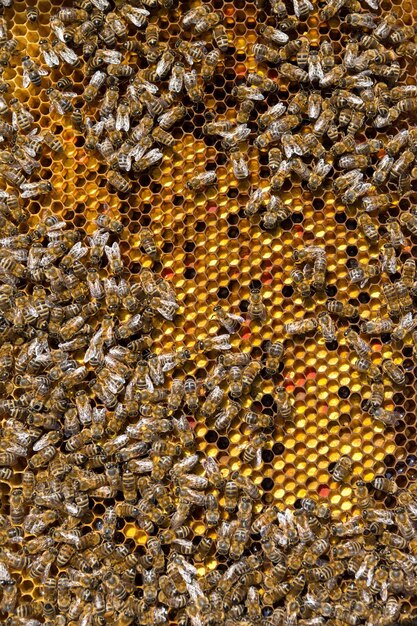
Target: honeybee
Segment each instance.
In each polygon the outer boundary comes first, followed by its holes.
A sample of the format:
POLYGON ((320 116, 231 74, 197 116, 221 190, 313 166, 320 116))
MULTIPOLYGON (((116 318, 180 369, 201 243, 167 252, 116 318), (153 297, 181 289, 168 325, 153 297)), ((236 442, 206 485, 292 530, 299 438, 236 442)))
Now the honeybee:
POLYGON ((290 420, 292 416, 293 412, 293 408, 288 395, 284 387, 278 386, 275 390, 274 397, 277 409, 277 414, 284 418, 286 420, 290 420))
POLYGON ((327 310, 332 313, 342 318, 355 318, 359 316, 359 311, 357 307, 348 303, 344 303, 340 301, 336 300, 328 300, 326 304, 327 310))
POLYGON ((266 363, 265 364, 266 370, 269 374, 273 374, 277 373, 284 351, 283 343, 279 342, 273 343, 269 341, 266 349, 267 355, 266 363))
POLYGON ((222 24, 218 24, 212 31, 213 40, 221 52, 227 52, 229 45, 228 37, 227 32, 225 28, 222 24))
POLYGON ((284 32, 280 30, 267 25, 265 26, 261 26, 259 31, 266 40, 274 44, 279 45, 284 44, 288 42, 289 36, 284 32))
POLYGON ((403 370, 390 359, 384 359, 382 363, 382 371, 391 381, 400 386, 405 386, 405 375, 403 370))
POLYGON ((391 337, 393 341, 400 341, 404 340, 407 335, 414 330, 417 324, 417 320, 413 318, 412 312, 408 312, 407 314, 400 318, 399 322, 396 326, 392 332, 391 337))
POLYGON ((342 456, 337 462, 332 472, 333 477, 335 481, 340 482, 344 482, 351 472, 353 464, 352 460, 347 456, 342 456))
POLYGON ((29 131, 34 119, 33 115, 16 99, 18 98, 12 98, 9 103, 12 114, 12 125, 15 130, 29 131))
POLYGON ((349 269, 349 278, 352 283, 359 283, 361 288, 364 288, 371 279, 375 277, 380 275, 380 267, 377 265, 371 265, 359 264, 349 269))
POLYGON ((108 175, 108 180, 109 184, 113 186, 117 190, 123 193, 130 193, 130 185, 129 181, 116 171, 110 171, 108 175))
POLYGON ((309 319, 297 320, 290 322, 284 324, 284 333, 291 336, 298 335, 303 335, 307 334, 316 330, 318 326, 317 320, 313 318, 309 319))
POLYGON ((254 431, 260 429, 267 429, 272 428, 274 424, 274 420, 272 417, 265 414, 260 414, 250 411, 245 413, 243 417, 243 421, 249 426, 251 431, 254 431))
POLYGON ((186 29, 195 24, 197 20, 203 18, 208 12, 209 14, 210 8, 206 5, 200 5, 190 9, 182 16, 181 22, 182 26, 186 29))
POLYGON ((206 417, 211 417, 222 402, 224 395, 224 391, 220 387, 216 386, 207 396, 201 408, 202 414, 206 417))
POLYGON ((211 171, 207 171, 209 172, 204 172, 198 175, 187 181, 186 185, 187 185, 188 189, 195 191, 201 191, 210 186, 216 184, 217 180, 216 172, 211 171))
POLYGON ((400 315, 401 305, 398 297, 398 293, 395 284, 384 282, 382 284, 382 289, 387 306, 388 312, 390 316, 397 317, 400 315))
POLYGON ((413 208, 410 213, 406 212, 401 213, 399 218, 400 224, 406 228, 412 235, 417 236, 417 217, 415 213, 413 208))
POLYGON ((253 319, 258 319, 263 323, 266 319, 267 315, 265 306, 262 302, 261 295, 261 291, 258 289, 252 289, 249 296, 248 315, 253 319))
MULTIPOLYGON (((253 101, 249 99, 246 99, 241 102, 237 113, 236 120, 239 125, 243 124, 244 126, 248 122, 251 114, 254 109, 255 105, 253 101)), ((204 80, 204 72, 202 66, 202 75, 204 80)))
POLYGON ((377 490, 379 490, 392 495, 398 491, 398 487, 395 482, 382 476, 377 476, 372 482, 373 487, 377 490))
POLYGON ((21 488, 16 488, 11 491, 10 496, 9 502, 10 508, 10 519, 13 525, 21 525, 25 517, 25 505, 23 497, 23 492, 21 488))
POLYGON ((322 334, 325 342, 332 342, 336 341, 336 330, 333 321, 330 316, 327 312, 323 312, 318 315, 317 319, 318 323, 318 327, 322 334))
POLYGON ((316 165, 310 175, 307 185, 310 190, 314 191, 318 189, 322 184, 324 180, 332 169, 332 165, 330 163, 326 163, 323 159, 319 159, 316 165))
POLYGON ((73 106, 70 100, 78 95, 74 92, 61 92, 56 89, 52 88, 47 88, 46 93, 50 102, 50 106, 51 110, 56 110, 60 115, 64 115, 73 111, 73 106))
POLYGON ((313 269, 310 264, 306 263, 304 266, 303 270, 296 268, 291 271, 291 276, 292 282, 297 293, 299 293, 303 298, 307 298, 311 296, 311 281, 313 269))
POLYGON ((29 183, 25 182, 20 185, 22 191, 20 196, 23 198, 31 198, 50 193, 53 189, 52 184, 48 181, 42 181, 29 183))
POLYGON ((406 288, 410 289, 414 283, 415 279, 416 269, 416 264, 413 258, 407 258, 404 262, 402 268, 402 280, 406 288))
POLYGON ((189 65, 193 65, 195 61, 198 62, 202 61, 204 55, 207 51, 202 41, 197 41, 191 42, 183 40, 177 40, 176 44, 176 48, 177 52, 183 56, 189 65))
POLYGON ((247 162, 244 157, 243 154, 238 147, 233 147, 230 152, 231 156, 231 161, 234 175, 237 180, 241 180, 247 178, 249 175, 249 171, 247 162))
POLYGON ((198 82, 198 75, 196 70, 192 70, 184 73, 183 78, 184 86, 188 96, 192 102, 197 103, 202 101, 203 97, 203 91, 201 86, 198 82))
POLYGON ((185 402, 190 410, 192 411, 196 410, 199 404, 196 381, 193 377, 190 376, 185 379, 184 384, 184 398, 185 402))
POLYGON ((291 210, 289 206, 285 206, 278 195, 272 194, 269 199, 266 210, 261 217, 261 221, 265 229, 270 230, 274 228, 278 224, 279 224, 287 219, 291 216, 291 210))
POLYGON ((216 305, 213 310, 216 318, 227 331, 228 333, 232 334, 236 332, 244 322, 244 318, 238 315, 230 313, 226 311, 219 305, 216 305))
POLYGON ((361 330, 364 334, 375 335, 386 333, 390 333, 394 327, 394 323, 388 318, 376 318, 371 320, 366 321, 361 324, 361 330))
POLYGON ((373 243, 377 243, 379 238, 378 231, 377 227, 370 216, 365 212, 358 215, 358 223, 364 234, 367 240, 373 243))
POLYGON ((38 87, 42 85, 41 84, 42 76, 48 75, 48 72, 39 66, 28 56, 22 57, 23 79, 23 87, 26 88, 31 84, 32 84, 38 87))
POLYGON ((396 252, 394 246, 389 243, 383 245, 380 255, 381 263, 381 267, 382 271, 384 271, 388 274, 395 274, 397 270, 397 259, 396 252))

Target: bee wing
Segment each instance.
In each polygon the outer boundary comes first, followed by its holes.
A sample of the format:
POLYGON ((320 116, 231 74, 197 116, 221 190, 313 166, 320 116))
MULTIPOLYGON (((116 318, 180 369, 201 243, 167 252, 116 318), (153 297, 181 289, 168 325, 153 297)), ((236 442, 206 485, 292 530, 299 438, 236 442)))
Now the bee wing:
POLYGON ((104 246, 105 246, 110 235, 110 233, 105 231, 98 230, 96 231, 95 231, 90 239, 93 245, 104 246))
POLYGON ((88 347, 85 354, 84 359, 84 363, 88 363, 91 359, 95 359, 99 361, 104 360, 104 354, 101 345, 101 339, 103 331, 101 327, 91 339, 88 347))
POLYGON ((0 581, 7 584, 13 582, 12 578, 6 566, 3 562, 0 561, 0 581))
POLYGON ((313 60, 309 60, 308 67, 308 71, 309 79, 312 83, 315 80, 321 81, 324 77, 324 74, 322 66, 320 61, 317 57, 313 60))
POLYGON ((116 122, 115 124, 116 130, 122 130, 126 132, 128 132, 130 127, 130 119, 129 115, 127 111, 120 107, 118 107, 116 115, 116 122))
POLYGON ((237 321, 242 324, 245 321, 243 317, 240 316, 235 314, 227 313, 227 316, 229 319, 237 321))
POLYGON ((413 318, 413 316, 412 312, 409 312, 401 318, 398 324, 397 328, 400 329, 410 329, 414 328, 417 324, 417 319, 413 318))
POLYGON ((34 182, 32 183, 28 183, 26 182, 21 184, 20 188, 23 192, 20 194, 22 198, 29 198, 33 196, 37 195, 38 187, 38 183, 34 182))
POLYGON ((22 83, 24 88, 27 88, 30 84, 31 83, 29 71, 27 69, 23 69, 23 78, 22 83))
POLYGON ((91 0, 91 4, 101 11, 105 11, 109 8, 109 4, 108 0, 91 0))
POLYGON ((123 57, 122 53, 115 50, 103 50, 100 55, 104 62, 107 63, 115 64, 119 64, 123 61, 123 57))
POLYGON ((75 65, 78 61, 78 57, 76 53, 72 50, 66 46, 59 50, 58 49, 58 53, 61 59, 65 62, 71 65, 75 65))
MULTIPOLYGON (((298 0, 293 0, 294 12, 297 18, 301 18, 300 4, 298 0)), ((305 3, 308 7, 309 11, 312 11, 314 7, 313 6, 309 1, 310 0, 305 0, 305 3)))
POLYGON ((151 14, 145 9, 134 7, 130 7, 129 11, 125 12, 125 17, 134 25, 140 29, 143 25, 144 18, 148 17, 151 14))
POLYGON ((42 50, 42 55, 45 63, 48 67, 53 68, 58 67, 60 62, 59 58, 56 53, 52 50, 42 50))

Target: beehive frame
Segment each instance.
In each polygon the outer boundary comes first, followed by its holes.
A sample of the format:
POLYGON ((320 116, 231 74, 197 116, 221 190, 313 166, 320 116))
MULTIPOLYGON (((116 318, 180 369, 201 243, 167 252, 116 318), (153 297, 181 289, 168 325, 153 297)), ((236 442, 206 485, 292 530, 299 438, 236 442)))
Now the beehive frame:
MULTIPOLYGON (((322 312, 329 297, 335 297, 359 307, 361 321, 373 318, 385 306, 378 281, 363 289, 349 283, 347 259, 378 260, 380 249, 366 240, 357 225, 358 207, 344 205, 327 184, 315 194, 294 178, 285 182, 280 195, 293 217, 272 231, 262 229, 259 216, 250 219, 243 213, 253 187, 270 188, 266 152, 255 149, 252 139, 245 145, 250 173, 245 181, 236 181, 227 154, 218 141, 202 133, 207 108, 223 119, 235 120, 238 105, 231 91, 249 71, 256 71, 277 81, 278 91, 268 97, 268 104, 287 99, 297 90, 266 64, 256 62, 253 53, 259 23, 275 24, 269 8, 237 0, 233 3, 214 0, 208 5, 223 14, 230 44, 221 69, 205 87, 205 103, 187 107, 187 117, 172 130, 176 146, 165 149, 161 164, 132 179, 131 194, 119 193, 106 185, 108 169, 98 153, 86 150, 83 134, 74 129, 71 118, 51 112, 46 88, 62 77, 62 68, 52 69, 41 88, 23 88, 20 60, 5 68, 3 75, 12 92, 31 111, 40 130, 50 129, 63 143, 63 153, 42 152, 38 177, 53 182, 53 193, 28 201, 29 220, 20 226, 20 233, 37 227, 44 208, 91 236, 96 228, 94 221, 101 212, 117 215, 125 227, 119 241, 123 258, 133 277, 146 267, 163 277, 175 290, 180 307, 173 321, 155 320, 152 351, 157 355, 188 348, 193 355, 182 370, 202 383, 212 372, 217 355, 199 351, 198 342, 218 333, 219 324, 213 317, 213 307, 219 304, 246 318, 240 330, 231 339, 232 347, 258 360, 265 358, 266 341, 282 341, 284 323, 322 312), (304 300, 294 290, 291 277, 294 249, 313 244, 326 247, 327 261, 326 291, 304 300), (268 316, 264 324, 246 314, 252 286, 260 285, 268 316), (187 188, 186 183, 195 173, 215 169, 219 183, 199 194, 187 188), (150 227, 161 252, 160 262, 153 262, 140 246, 140 230, 150 227)), ((223 470, 249 476, 262 491, 262 501, 254 505, 257 513, 269 503, 297 509, 301 498, 311 497, 330 504, 336 520, 358 513, 351 490, 358 477, 369 483, 379 474, 395 479, 398 488, 405 489, 416 480, 415 386, 414 381, 413 340, 409 335, 401 346, 375 337, 371 339, 372 362, 379 366, 388 357, 405 367, 407 385, 400 389, 386 382, 386 407, 399 409, 404 416, 391 428, 372 419, 364 410, 363 400, 370 396, 370 385, 352 366, 351 353, 342 335, 351 322, 338 320, 338 343, 330 348, 319 334, 286 339, 282 370, 272 377, 263 372, 241 403, 245 407, 268 412, 273 404, 273 390, 282 383, 294 401, 293 423, 280 423, 273 432, 273 439, 263 451, 260 465, 242 464, 241 453, 253 435, 247 425, 234 422, 227 435, 218 435, 204 420, 192 422, 198 451, 216 459, 223 470), (352 479, 342 486, 332 479, 331 469, 342 454, 353 459, 352 479)), ((40 63, 39 40, 49 36, 49 19, 63 3, 43 0, 38 3, 38 22, 28 22, 25 2, 15 2, 3 12, 20 52, 40 63)), ((338 58, 349 33, 335 16, 326 25, 319 21, 316 6, 306 21, 299 23, 297 34, 307 36, 313 45, 328 36, 338 58)), ((161 41, 174 45, 179 37, 191 38, 180 26, 181 17, 189 7, 182 4, 153 12, 150 20, 159 23, 161 41)), ((40 584, 25 574, 19 574, 19 604, 42 599, 40 584)), ((131 549, 145 545, 149 537, 130 520, 119 531, 131 549)), ((415 201, 414 181, 409 195, 402 197, 394 183, 390 184, 394 201, 388 215, 395 218, 415 201)), ((84 88, 84 62, 78 67, 65 66, 81 101, 84 88)), ((398 17, 407 25, 415 22, 412 4, 393 0, 398 17)), ((6 516, 10 489, 21 485, 20 464, 9 484, 1 482, 2 496, 6 516)), ((205 534, 204 517, 196 515, 190 524, 196 537, 205 534)), ((107 504, 99 503, 92 507, 91 528, 95 528, 107 504)), ((217 567, 218 562, 214 556, 198 566, 200 576, 217 567)), ((416 255, 413 237, 408 237, 400 260, 416 255)), ((412 63, 401 59, 401 71, 413 79, 412 63)), ((387 133, 371 129, 366 138, 383 138, 387 133)), ((378 216, 380 232, 383 237, 387 213, 378 216)), ((93 115, 96 105, 84 105, 85 113, 93 115)), ((381 15, 392 8, 389 2, 382 2, 381 15)), ((400 119, 396 129, 408 127, 406 118, 400 119)), ((256 112, 263 113, 267 104, 259 103, 256 112)), ((128 62, 135 62, 135 53, 127 54, 128 62)))

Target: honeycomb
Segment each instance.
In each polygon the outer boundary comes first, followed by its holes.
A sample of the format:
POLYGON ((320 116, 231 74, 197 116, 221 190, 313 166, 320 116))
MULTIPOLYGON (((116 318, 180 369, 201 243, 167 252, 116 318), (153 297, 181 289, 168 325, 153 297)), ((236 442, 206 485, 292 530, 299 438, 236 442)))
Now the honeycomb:
MULTIPOLYGON (((232 352, 242 352, 264 365, 269 342, 285 341, 284 355, 277 372, 271 375, 264 368, 241 400, 242 408, 271 417, 275 409, 275 388, 281 384, 291 399, 293 410, 291 420, 278 422, 256 462, 241 459, 255 435, 244 421, 234 419, 226 432, 217 432, 213 420, 187 415, 199 454, 216 460, 225 478, 236 472, 258 487, 261 497, 253 506, 257 516, 271 505, 298 511, 303 500, 312 499, 330 507, 333 521, 348 523, 362 510, 353 494, 357 479, 369 484, 380 475, 393 480, 394 489, 406 493, 416 480, 415 394, 413 348, 415 342, 410 332, 402 342, 392 342, 388 333, 368 338, 374 366, 389 358, 405 370, 406 384, 400 387, 384 377, 384 408, 401 413, 393 425, 384 425, 365 410, 372 384, 354 368, 354 358, 343 332, 350 328, 360 333, 360 323, 376 318, 386 306, 379 279, 363 286, 350 282, 349 270, 358 264, 376 264, 380 258, 380 244, 370 244, 358 226, 359 204, 346 205, 328 182, 313 192, 293 175, 285 180, 279 195, 291 216, 271 231, 263 228, 260 213, 249 218, 245 211, 254 188, 270 192, 268 150, 257 150, 252 141, 259 133, 253 113, 249 119, 250 137, 243 146, 250 174, 243 180, 235 179, 228 152, 218 137, 203 132, 210 111, 218 119, 235 121, 239 104, 232 90, 244 84, 246 74, 256 72, 275 81, 278 89, 256 104, 257 116, 278 102, 288 103, 300 87, 281 76, 271 64, 256 60, 253 47, 260 39, 259 24, 276 25, 270 5, 214 0, 204 5, 222 13, 230 45, 211 81, 204 85, 204 102, 186 101, 187 115, 170 129, 176 144, 162 149, 162 161, 142 173, 125 175, 131 189, 126 194, 108 184, 109 168, 99 150, 86 149, 86 133, 75 129, 73 117, 52 109, 47 89, 64 77, 72 80, 73 104, 96 123, 102 95, 90 105, 83 99, 89 75, 88 61, 50 68, 40 87, 24 85, 21 59, 26 54, 45 69, 39 46, 43 39, 51 40, 51 20, 63 3, 44 0, 33 5, 39 12, 36 22, 29 21, 27 3, 15 1, 2 12, 10 35, 18 44, 1 78, 9 87, 7 103, 12 95, 31 112, 36 129, 51 131, 62 143, 63 151, 41 150, 35 179, 52 182, 53 192, 26 200, 27 217, 18 227, 21 235, 35 232, 50 214, 65 221, 67 230, 82 232, 82 244, 97 230, 97 217, 110 215, 121 221, 124 229, 117 239, 128 276, 135 284, 145 269, 160 277, 174 290, 178 306, 173 320, 155 316, 150 336, 155 357, 188 349, 191 357, 174 369, 174 376, 195 377, 203 403, 203 385, 212 375, 218 359, 217 350, 202 350, 198 345, 221 334, 213 311, 217 304, 244 319, 230 339, 232 352), (326 249, 327 269, 325 290, 303 299, 293 285, 294 252, 312 244, 326 249), (335 319, 338 341, 326 342, 319 332, 287 337, 283 325, 324 312, 330 297, 358 307, 360 320, 335 319), (186 184, 197 173, 216 171, 217 184, 196 192, 186 184), (260 289, 267 319, 251 319, 248 311, 253 290, 260 289), (342 455, 353 460, 349 480, 337 482, 332 472, 342 455), (161 256, 156 260, 145 253, 141 235, 149 227, 161 256)), ((28 603, 33 603, 34 623, 66 624, 136 623, 116 608, 96 618, 73 608, 68 620, 35 607, 45 602, 45 581, 59 577, 56 563, 41 569, 41 576, 12 562, 10 568, 18 590, 17 609, 5 610, 4 593, 1 618, 9 625, 31 623, 28 603)), ((323 23, 317 5, 292 33, 307 37, 313 47, 325 39, 331 41, 338 64, 351 32, 338 15, 323 23)), ((178 40, 193 41, 193 35, 181 25, 184 13, 200 3, 191 2, 168 7, 149 7, 150 23, 160 26, 159 41, 174 47, 178 40)), ((144 560, 154 529, 148 533, 129 515, 119 517, 114 541, 144 560)), ((393 198, 389 211, 373 216, 381 239, 386 238, 388 218, 397 218, 416 202, 415 180, 404 193, 395 181, 386 185, 393 198)), ((91 497, 81 525, 82 536, 101 530, 108 509, 124 500, 118 493, 113 497, 91 497)), ((10 516, 10 496, 22 485, 30 454, 12 467, 12 476, 1 477, 2 513, 10 516)), ((204 536, 216 540, 216 530, 207 526, 204 512, 199 507, 187 521, 195 549, 204 536)), ((383 0, 380 11, 382 17, 393 10, 405 25, 414 24, 413 4, 394 0, 392 4, 383 0)), ((212 550, 207 557, 195 562, 199 577, 227 566, 228 559, 212 550)), ((19 539, 2 556, 16 553, 38 534, 17 520, 12 526, 19 539)), ((169 612, 147 616, 137 623, 183 623, 175 606, 169 612)), ((398 501, 381 490, 370 490, 377 503, 392 515, 398 501)), ((401 77, 412 85, 415 72, 412 60, 400 59, 401 77)), ((387 139, 387 129, 367 126, 361 140, 387 139)), ((406 617, 417 604, 415 591, 402 596, 401 611, 406 617)), ((414 238, 408 232, 399 261, 415 257, 414 238)), ((17 401, 23 393, 2 382, 2 399, 17 401)), ((133 51, 124 52, 127 63, 144 70, 146 63, 133 51)), ((400 116, 394 131, 412 127, 412 113, 400 116)), ((132 584, 142 599, 146 584, 138 575, 132 584)), ((143 32, 129 27, 129 40, 143 41, 143 32)), ((256 538, 249 540, 253 555, 259 551, 256 538)), ((269 603, 261 617, 268 625, 269 603)), ((340 616, 331 623, 352 623, 340 616)), ((190 613, 190 623, 199 623, 199 617, 190 613)), ((6 437, 1 452, 8 452, 6 437)), ((200 37, 210 43, 210 33, 200 37)), ((72 531, 70 515, 66 530, 72 531)), ((13 188, 2 178, 6 190, 13 188)))

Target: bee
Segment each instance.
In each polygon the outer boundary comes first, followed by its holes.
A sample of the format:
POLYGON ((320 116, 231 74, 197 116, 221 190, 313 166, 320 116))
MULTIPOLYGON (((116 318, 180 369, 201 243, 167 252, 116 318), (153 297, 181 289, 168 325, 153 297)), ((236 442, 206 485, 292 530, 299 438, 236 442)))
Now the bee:
POLYGON ((176 43, 176 51, 184 57, 188 64, 192 66, 194 62, 198 62, 202 61, 204 55, 207 51, 205 47, 203 42, 190 42, 183 40, 178 39, 176 43))
POLYGON ((216 386, 207 396, 201 408, 201 413, 206 417, 210 417, 214 414, 216 410, 220 405, 223 399, 224 395, 224 391, 220 387, 216 386))
POLYGON ((390 333, 394 327, 394 323, 388 318, 374 318, 376 319, 366 321, 361 324, 361 331, 365 334, 372 335, 376 335, 384 333, 390 333))
POLYGON ((404 261, 402 268, 402 280, 406 288, 410 289, 414 283, 415 279, 416 271, 416 264, 413 258, 409 258, 404 261))
POLYGON ((399 178, 405 176, 408 172, 414 162, 415 158, 414 153, 409 150, 404 150, 400 156, 392 165, 390 172, 390 176, 394 178, 399 178))
POLYGON ((406 228, 412 235, 417 236, 417 217, 414 212, 413 208, 410 213, 406 212, 401 213, 399 218, 400 224, 406 228))
POLYGON ((235 178, 238 180, 246 179, 249 175, 249 171, 247 162, 244 157, 242 151, 237 147, 235 147, 230 150, 232 167, 235 178))
POLYGON ((417 324, 417 320, 414 319, 411 312, 409 312, 402 317, 399 322, 395 328, 392 332, 391 337, 393 341, 400 341, 404 340, 407 335, 414 330, 417 324))
POLYGON ((319 159, 309 177, 308 183, 307 185, 310 190, 314 191, 318 189, 322 184, 324 180, 328 175, 332 168, 332 164, 324 162, 324 159, 319 159))
POLYGON ((404 507, 398 507, 395 510, 395 523, 397 524, 398 530, 401 536, 406 540, 411 541, 415 536, 415 530, 409 515, 404 507))
POLYGON ((244 551, 245 547, 249 540, 249 532, 246 528, 238 527, 231 537, 229 553, 230 557, 234 560, 238 560, 242 555, 244 551))
POLYGON ((361 288, 363 288, 367 285, 368 281, 375 277, 379 276, 381 271, 379 265, 371 265, 359 264, 348 269, 350 281, 353 283, 359 283, 361 288))
POLYGON ((394 246, 389 243, 383 245, 380 255, 381 263, 381 267, 382 271, 384 271, 389 274, 395 274, 397 270, 397 259, 396 252, 394 246))
POLYGON ((29 131, 32 123, 34 122, 34 117, 16 98, 12 98, 9 103, 12 114, 12 125, 15 130, 29 131))
POLYGON ((307 298, 311 296, 311 283, 312 273, 313 269, 311 265, 306 263, 304 266, 303 270, 296 268, 291 271, 291 276, 292 282, 294 286, 295 291, 300 294, 302 298, 307 298))
POLYGON ((318 326, 317 320, 313 318, 309 319, 305 319, 289 322, 284 324, 284 333, 290 336, 299 335, 303 335, 307 334, 316 330, 318 326))
POLYGON ((377 366, 373 365, 371 361, 364 357, 359 357, 354 364, 355 369, 360 372, 366 373, 369 379, 374 382, 380 382, 382 377, 381 371, 377 366))
POLYGON ((24 198, 31 198, 50 193, 53 189, 52 184, 48 181, 42 181, 37 182, 29 183, 26 182, 21 184, 20 186, 22 190, 21 197, 24 198))
POLYGON ((385 299, 389 315, 393 317, 397 317, 400 315, 401 305, 399 299, 397 290, 396 285, 388 282, 382 282, 382 288, 383 294, 385 299))
POLYGON ((382 363, 382 370, 385 375, 394 383, 400 386, 405 386, 405 375, 403 370, 390 359, 384 359, 382 363))
POLYGON ((214 42, 221 52, 227 52, 229 45, 228 37, 227 32, 225 28, 222 24, 217 24, 213 30, 212 33, 213 40, 214 42))
POLYGON ((42 85, 41 84, 42 76, 46 76, 48 73, 47 71, 40 67, 28 56, 22 57, 23 79, 23 87, 26 88, 31 84, 32 84, 38 87, 42 85))
POLYGON ((16 488, 11 491, 9 500, 10 512, 10 519, 13 525, 21 525, 25 517, 25 505, 23 496, 23 492, 21 488, 16 488))
POLYGON ((247 217, 250 217, 256 214, 260 209, 264 202, 264 197, 262 189, 258 188, 251 192, 248 202, 244 210, 247 217))
POLYGON ((354 350, 359 357, 368 357, 371 352, 371 348, 368 343, 361 339, 357 333, 352 329, 348 329, 344 334, 347 344, 350 349, 354 350))
POLYGON ((49 131, 45 131, 42 135, 42 139, 43 143, 49 147, 49 148, 55 152, 61 152, 63 149, 63 145, 56 135, 55 135, 49 131))
POLYGON ((88 84, 83 94, 84 100, 89 103, 93 102, 97 97, 98 93, 101 88, 105 83, 107 77, 106 73, 98 70, 92 75, 88 84))
POLYGON ((187 11, 183 16, 181 20, 182 26, 186 29, 196 24, 197 20, 202 18, 209 13, 210 9, 207 5, 200 5, 187 11))
POLYGON ((372 482, 372 486, 377 490, 379 490, 391 495, 397 493, 398 487, 395 482, 382 476, 377 476, 372 482))
POLYGON ((251 431, 254 431, 260 429, 268 429, 273 427, 274 423, 274 419, 268 415, 255 413, 251 411, 248 412, 243 415, 243 421, 248 425, 251 431))
POLYGON ((286 420, 291 420, 293 413, 293 408, 288 395, 284 387, 279 386, 275 388, 274 397, 277 409, 277 414, 282 417, 286 420))
POLYGON ((130 193, 130 185, 129 181, 116 171, 110 171, 108 175, 108 182, 117 190, 123 193, 130 193))
POLYGON ((258 319, 263 323, 266 319, 267 315, 265 306, 262 302, 261 295, 261 291, 258 289, 251 289, 249 297, 248 314, 252 320, 258 319))
POLYGON ((332 342, 336 341, 336 330, 333 321, 330 316, 327 312, 323 312, 318 315, 317 319, 318 323, 318 327, 322 334, 325 342, 332 342))
POLYGON ((273 26, 264 25, 266 26, 261 26, 259 31, 265 39, 269 42, 277 45, 281 45, 287 43, 290 37, 286 33, 281 30, 271 27, 273 26))
POLYGON ((332 472, 333 477, 335 481, 340 482, 344 482, 351 472, 353 464, 352 460, 347 456, 342 456, 337 462, 332 472))
POLYGON ((217 500, 213 494, 207 494, 205 497, 205 503, 204 505, 206 522, 208 526, 217 526, 220 517, 218 505, 217 500))
POLYGON ((366 238, 369 242, 374 244, 378 242, 379 238, 378 231, 377 227, 370 216, 365 212, 358 215, 358 223, 364 234, 366 238))
POLYGON ((217 180, 216 172, 210 171, 208 172, 204 172, 201 174, 197 175, 191 179, 187 181, 186 185, 187 185, 188 189, 195 191, 201 191, 210 186, 216 184, 217 180))
POLYGON ((234 402, 232 402, 216 415, 214 425, 214 429, 219 432, 228 431, 233 420, 238 414, 240 410, 240 405, 234 402))
POLYGON ((355 318, 359 316, 359 311, 357 307, 348 303, 344 303, 340 301, 336 300, 328 300, 326 304, 327 310, 332 313, 342 318, 355 318))
POLYGON ((233 314, 226 311, 219 305, 216 305, 213 310, 215 314, 215 317, 219 322, 227 331, 228 333, 232 334, 238 331, 240 325, 244 323, 244 318, 238 315, 233 314))
POLYGON ((260 465, 261 461, 261 453, 263 448, 268 441, 269 437, 263 433, 259 433, 254 435, 249 444, 246 446, 244 451, 242 455, 242 459, 244 463, 251 463, 256 459, 256 465, 260 465))
POLYGON ((239 492, 239 488, 236 482, 232 479, 227 481, 225 485, 224 496, 225 502, 224 507, 226 511, 230 513, 234 511, 237 507, 238 503, 239 492))
POLYGON ((266 211, 262 214, 261 219, 263 225, 265 229, 270 230, 274 228, 278 224, 279 224, 287 219, 292 215, 290 206, 285 206, 281 200, 277 195, 274 194, 270 196, 266 211))
POLYGON ((269 374, 273 374, 277 373, 279 366, 283 356, 284 350, 283 343, 279 342, 273 343, 269 341, 266 349, 267 355, 266 363, 265 364, 266 370, 269 374))

